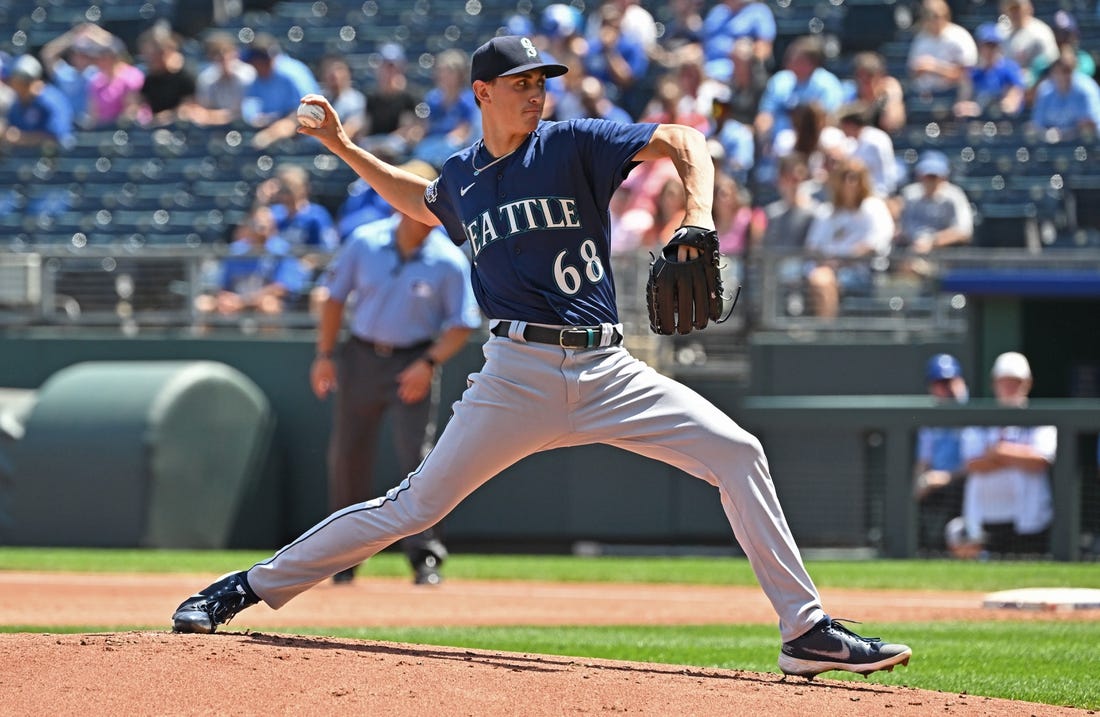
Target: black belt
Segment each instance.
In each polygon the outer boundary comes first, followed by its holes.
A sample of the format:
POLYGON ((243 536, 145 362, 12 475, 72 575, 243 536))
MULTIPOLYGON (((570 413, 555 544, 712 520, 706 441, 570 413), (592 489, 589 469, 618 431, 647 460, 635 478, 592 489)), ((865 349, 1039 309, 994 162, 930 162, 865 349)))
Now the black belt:
MULTIPOLYGON (((524 329, 523 336, 526 341, 576 349, 596 348, 602 345, 603 331, 602 327, 571 327, 559 329, 537 326, 528 324, 524 329)), ((491 333, 500 337, 508 337, 512 322, 502 321, 491 329, 491 333)), ((619 331, 612 329, 612 337, 609 345, 616 346, 622 344, 623 336, 619 331)))
POLYGON ((378 357, 387 357, 397 354, 409 352, 421 352, 425 350, 433 344, 433 340, 427 340, 406 346, 399 346, 367 340, 353 335, 352 340, 361 345, 372 350, 378 357))

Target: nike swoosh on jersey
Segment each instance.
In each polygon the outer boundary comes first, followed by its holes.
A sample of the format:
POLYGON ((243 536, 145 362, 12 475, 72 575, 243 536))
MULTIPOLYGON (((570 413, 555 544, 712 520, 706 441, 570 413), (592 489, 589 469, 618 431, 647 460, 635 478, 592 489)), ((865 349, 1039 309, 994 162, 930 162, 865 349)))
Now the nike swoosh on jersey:
POLYGON ((460 189, 460 196, 464 196, 469 190, 475 186, 476 182, 475 182, 460 189))

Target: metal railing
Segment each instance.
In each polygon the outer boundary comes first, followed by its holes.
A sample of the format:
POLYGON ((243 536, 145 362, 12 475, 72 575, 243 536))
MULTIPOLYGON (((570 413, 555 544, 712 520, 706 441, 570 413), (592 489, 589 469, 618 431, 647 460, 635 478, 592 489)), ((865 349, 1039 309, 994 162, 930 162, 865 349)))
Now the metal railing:
MULTIPOLYGON (((824 318, 813 315, 805 283, 806 257, 796 253, 759 252, 745 261, 728 257, 726 275, 731 290, 741 284, 741 296, 729 322, 668 340, 650 333, 644 293, 650 258, 646 253, 615 255, 612 263, 618 290, 620 317, 626 327, 631 348, 646 360, 662 365, 703 368, 737 361, 752 331, 776 331, 824 336, 833 332, 958 335, 967 328, 967 281, 1000 282, 1000 291, 1038 292, 1044 289, 1054 295, 1073 289, 1087 294, 1093 282, 1100 294, 1100 257, 1092 250, 1063 249, 1037 253, 1024 250, 961 249, 923 260, 922 272, 898 272, 898 259, 873 264, 869 282, 858 292, 842 292, 839 317, 824 318)), ((228 316, 199 312, 195 298, 216 288, 212 284, 220 261, 228 255, 224 244, 154 246, 117 244, 78 246, 51 243, 0 251, 0 327, 37 325, 116 326, 127 332, 158 327, 197 329, 274 330, 312 329, 315 323, 306 293, 290 301, 283 312, 272 316, 246 313, 228 316)))

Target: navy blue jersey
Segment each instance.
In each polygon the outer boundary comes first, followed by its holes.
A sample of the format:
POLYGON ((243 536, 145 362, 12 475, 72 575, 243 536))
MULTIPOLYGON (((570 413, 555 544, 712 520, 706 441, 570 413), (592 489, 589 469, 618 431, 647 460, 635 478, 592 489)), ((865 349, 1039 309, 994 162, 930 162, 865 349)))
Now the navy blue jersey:
POLYGON ((469 241, 472 259, 472 283, 477 300, 486 317, 556 325, 594 325, 619 322, 610 259, 610 219, 608 207, 613 193, 634 166, 633 156, 648 144, 657 124, 621 124, 592 118, 560 122, 542 122, 514 152, 487 167, 494 160, 479 142, 447 159, 439 176, 426 190, 425 201, 457 245, 469 241))

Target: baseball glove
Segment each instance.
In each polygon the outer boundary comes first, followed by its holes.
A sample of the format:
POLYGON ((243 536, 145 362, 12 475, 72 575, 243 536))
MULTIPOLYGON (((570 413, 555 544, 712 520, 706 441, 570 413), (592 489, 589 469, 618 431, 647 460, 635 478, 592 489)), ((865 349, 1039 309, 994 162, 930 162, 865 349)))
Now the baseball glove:
POLYGON ((720 258, 716 231, 695 226, 682 226, 674 234, 662 251, 651 263, 646 289, 646 297, 651 329, 654 333, 669 335, 674 333, 687 334, 693 329, 704 329, 711 320, 718 322, 722 321, 723 289, 719 266, 720 258), (681 244, 699 249, 698 257, 682 262, 677 261, 678 248, 681 244))

